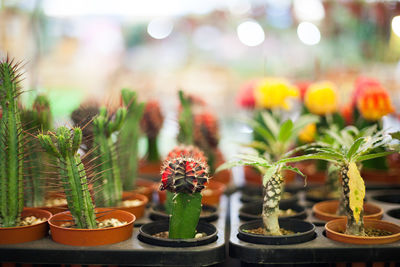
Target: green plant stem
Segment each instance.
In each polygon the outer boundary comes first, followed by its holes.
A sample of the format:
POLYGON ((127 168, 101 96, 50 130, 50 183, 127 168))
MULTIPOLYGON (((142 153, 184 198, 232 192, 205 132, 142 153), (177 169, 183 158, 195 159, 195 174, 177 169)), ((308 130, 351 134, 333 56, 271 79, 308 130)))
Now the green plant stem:
POLYGON ((167 191, 166 192, 166 196, 165 207, 166 213, 170 215, 171 214, 172 214, 173 205, 173 201, 174 193, 167 191))
POLYGON ((174 196, 173 203, 173 207, 172 214, 170 218, 169 231, 169 238, 174 239, 187 239, 195 237, 197 225, 199 220, 201 209, 201 201, 202 197, 201 193, 188 194, 182 193, 178 193, 174 196))
POLYGON ((148 145, 148 149, 147 160, 150 162, 159 162, 160 160, 160 156, 158 150, 158 148, 157 137, 153 138, 148 137, 147 139, 148 145))
POLYGON ((282 235, 280 229, 278 220, 279 216, 279 204, 281 199, 283 182, 284 180, 280 172, 273 175, 268 181, 263 190, 263 202, 262 217, 264 226, 268 232, 272 235, 282 235))

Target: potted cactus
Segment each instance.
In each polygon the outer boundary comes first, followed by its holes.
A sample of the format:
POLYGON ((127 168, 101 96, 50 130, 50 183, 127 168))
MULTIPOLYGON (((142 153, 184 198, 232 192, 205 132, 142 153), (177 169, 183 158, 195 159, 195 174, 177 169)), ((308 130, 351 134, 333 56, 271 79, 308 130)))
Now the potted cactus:
POLYGON ((34 209, 24 208, 24 188, 23 179, 24 161, 26 154, 23 145, 26 140, 26 136, 24 135, 18 107, 18 96, 22 93, 19 83, 21 75, 19 72, 19 63, 15 63, 7 57, 7 59, 0 61, 0 103, 2 111, 0 123, 0 135, 2 139, 0 143, 0 156, 1 160, 0 167, 0 234, 0 244, 7 244, 18 243, 36 240, 45 236, 47 232, 47 220, 51 217, 51 213, 38 209, 34 209))
POLYGON ((135 219, 134 215, 124 211, 108 209, 95 209, 92 195, 89 189, 89 180, 86 174, 87 170, 84 165, 78 152, 82 141, 82 130, 78 127, 72 129, 62 126, 57 129, 56 133, 39 134, 37 137, 41 145, 54 161, 57 169, 59 182, 63 187, 67 199, 69 211, 60 213, 53 216, 49 222, 53 240, 57 242, 69 245, 90 246, 108 244, 119 242, 130 238, 132 234, 133 224, 135 219))
POLYGON ((106 107, 101 107, 97 116, 93 120, 93 150, 90 161, 94 166, 91 170, 91 172, 98 175, 94 181, 94 188, 99 190, 95 198, 96 205, 102 207, 118 207, 118 209, 129 211, 139 218, 143 216, 145 207, 148 201, 147 197, 141 194, 123 193, 122 183, 117 159, 115 143, 112 137, 122 126, 125 120, 126 112, 126 108, 120 108, 116 111, 114 116, 109 115, 106 107))

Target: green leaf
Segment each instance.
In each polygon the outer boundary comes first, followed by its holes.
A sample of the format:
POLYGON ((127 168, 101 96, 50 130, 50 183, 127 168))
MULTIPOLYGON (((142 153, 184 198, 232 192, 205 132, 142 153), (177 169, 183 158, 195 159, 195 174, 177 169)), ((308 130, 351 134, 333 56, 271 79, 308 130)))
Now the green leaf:
POLYGON ((264 151, 270 150, 269 149, 269 145, 268 147, 265 143, 258 141, 254 141, 249 144, 243 144, 243 146, 248 147, 255 148, 253 149, 258 149, 264 151))
POLYGON ((280 128, 279 130, 278 139, 279 142, 286 143, 290 138, 292 134, 293 124, 294 123, 290 120, 286 120, 280 128))
POLYGON ((340 161, 340 160, 330 154, 324 153, 316 153, 314 154, 306 155, 288 158, 282 159, 277 162, 278 164, 283 163, 296 162, 313 159, 318 160, 324 160, 336 163, 336 162, 340 161))
POLYGON ((268 182, 275 173, 277 172, 279 165, 274 165, 272 166, 266 170, 266 171, 263 177, 263 186, 265 187, 268 182))
POLYGON ((351 146, 347 153, 346 158, 349 159, 357 152, 363 141, 364 143, 365 139, 364 137, 361 137, 357 139, 351 146))
POLYGON ((263 137, 265 141, 269 144, 271 144, 276 140, 274 136, 263 126, 259 123, 255 121, 249 120, 247 120, 247 124, 256 132, 263 137))
POLYGON ((388 152, 384 152, 369 154, 360 156, 355 159, 356 162, 361 162, 367 160, 373 159, 375 158, 384 157, 393 153, 395 151, 386 151, 388 152))
POLYGON ((298 118, 294 123, 293 129, 293 133, 296 137, 300 131, 304 129, 304 127, 305 127, 310 124, 319 122, 319 117, 315 115, 307 114, 308 115, 303 115, 298 118))
POLYGON ((274 137, 278 136, 279 130, 279 124, 274 118, 274 117, 267 112, 262 112, 261 115, 263 120, 265 124, 271 132, 274 137))
POLYGON ((400 140, 400 131, 392 133, 390 133, 391 137, 394 139, 400 140))

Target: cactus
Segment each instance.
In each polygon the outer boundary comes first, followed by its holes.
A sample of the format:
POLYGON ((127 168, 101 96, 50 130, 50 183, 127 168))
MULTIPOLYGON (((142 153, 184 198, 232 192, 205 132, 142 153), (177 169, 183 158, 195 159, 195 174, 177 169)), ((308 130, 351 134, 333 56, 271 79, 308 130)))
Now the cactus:
POLYGON ((46 178, 44 177, 44 173, 47 168, 44 163, 48 161, 46 153, 40 150, 38 141, 32 136, 40 130, 46 132, 51 128, 51 118, 50 103, 46 96, 38 95, 34 101, 32 109, 23 109, 21 115, 21 120, 23 123, 26 134, 27 142, 24 147, 25 151, 27 151, 26 156, 27 159, 24 165, 25 187, 25 200, 26 206, 33 207, 39 207, 44 205, 45 198, 46 178))
POLYGON ((105 107, 101 107, 99 114, 93 121, 94 147, 93 154, 95 167, 94 171, 102 175, 95 181, 95 187, 101 187, 101 190, 97 196, 96 201, 96 205, 100 205, 110 207, 117 206, 122 200, 122 184, 120 176, 120 172, 117 160, 115 145, 112 139, 112 134, 120 129, 126 117, 126 108, 121 108, 116 111, 114 120, 108 115, 105 107))
POLYGON ((140 124, 142 131, 146 134, 148 143, 148 149, 147 153, 146 158, 149 162, 160 162, 160 157, 158 152, 157 141, 157 137, 162 126, 164 119, 160 109, 159 103, 156 101, 148 101, 144 109, 144 113, 142 118, 140 124))
POLYGON ((97 228, 96 218, 93 201, 88 186, 88 180, 84 166, 78 153, 78 150, 82 141, 82 130, 78 127, 71 130, 64 126, 57 129, 56 133, 40 134, 37 136, 41 145, 45 150, 49 154, 56 159, 59 175, 60 182, 63 187, 67 199, 68 207, 74 219, 76 227, 82 229, 90 229, 97 228))
POLYGON ((144 107, 144 103, 138 102, 136 93, 127 89, 122 89, 121 94, 123 103, 127 110, 126 120, 119 133, 117 142, 118 160, 121 172, 121 177, 123 181, 123 188, 126 190, 131 190, 135 187, 138 169, 138 145, 140 126, 140 121, 143 114, 144 107))
POLYGON ((0 103, 2 110, 2 114, 0 126, 0 138, 1 136, 0 148, 0 226, 5 227, 12 227, 18 224, 23 207, 23 163, 24 157, 22 128, 18 106, 17 99, 21 92, 19 85, 19 80, 21 76, 19 72, 19 63, 15 63, 7 57, 7 59, 0 61, 0 103))
POLYGON ((209 181, 208 168, 206 162, 199 158, 195 158, 196 154, 189 151, 188 153, 182 154, 172 158, 167 158, 164 162, 162 169, 162 177, 160 190, 167 190, 174 194, 173 201, 172 214, 170 218, 169 229, 169 238, 175 239, 184 238, 194 238, 196 233, 196 228, 199 220, 201 209, 201 202, 202 196, 200 192, 205 188, 205 184, 209 181))
POLYGON ((192 102, 190 101, 190 97, 184 95, 183 91, 181 89, 178 93, 182 109, 180 110, 179 114, 178 123, 179 121, 180 130, 178 136, 178 142, 186 145, 190 145, 193 144, 193 116, 191 108, 192 102))

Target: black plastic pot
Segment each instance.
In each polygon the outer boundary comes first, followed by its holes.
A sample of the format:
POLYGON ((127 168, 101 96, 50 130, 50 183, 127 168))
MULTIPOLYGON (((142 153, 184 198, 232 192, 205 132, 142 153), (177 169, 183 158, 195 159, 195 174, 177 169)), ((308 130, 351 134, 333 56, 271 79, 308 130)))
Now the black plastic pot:
MULTIPOLYGON (((244 203, 249 203, 253 202, 262 201, 262 197, 263 189, 261 186, 246 186, 242 188, 242 194, 240 198, 240 201, 244 203)), ((292 195, 290 197, 281 199, 281 203, 294 204, 295 204, 299 201, 297 194, 298 189, 289 188, 285 188, 285 192, 289 193, 292 195)))
POLYGON ((310 189, 306 190, 305 198, 306 200, 312 202, 316 202, 314 203, 330 200, 334 200, 339 199, 334 197, 322 196, 320 197, 313 194, 314 191, 318 191, 321 192, 325 191, 325 190, 324 186, 319 186, 317 187, 311 187, 310 189))
MULTIPOLYGON (((218 219, 218 213, 217 208, 213 206, 203 205, 202 206, 202 212, 207 212, 207 214, 203 213, 204 214, 200 214, 200 221, 211 222, 212 222, 218 219)), ((157 204, 150 209, 150 219, 157 221, 158 220, 166 220, 170 217, 169 216, 165 211, 165 205, 163 204, 157 204)))
POLYGON ((395 208, 397 209, 392 209, 387 212, 388 215, 394 218, 399 219, 400 219, 400 208, 395 208))
POLYGON ((244 241, 257 244, 274 245, 283 245, 303 243, 309 241, 313 240, 316 236, 315 230, 315 226, 311 223, 300 220, 290 219, 280 219, 279 222, 281 228, 295 232, 296 233, 292 235, 274 236, 267 236, 254 234, 246 232, 244 230, 254 229, 259 227, 263 227, 263 223, 261 219, 259 220, 253 221, 242 224, 239 228, 238 238, 244 241))
POLYGON ((372 198, 375 200, 388 203, 400 204, 400 191, 398 192, 391 192, 387 194, 377 195, 373 196, 372 198))
MULTIPOLYGON (((242 206, 239 211, 239 217, 241 220, 248 221, 260 219, 262 211, 262 201, 260 201, 256 202, 248 203, 242 206)), ((307 215, 305 208, 299 205, 290 203, 286 203, 284 202, 279 205, 280 209, 283 210, 291 209, 295 211, 297 214, 289 216, 282 216, 279 218, 286 219, 304 219, 308 216, 307 215)))
POLYGON ((200 246, 204 245, 209 244, 217 240, 217 230, 215 226, 209 223, 203 222, 199 222, 197 228, 197 232, 202 233, 206 233, 207 236, 201 238, 181 239, 174 239, 155 237, 153 235, 161 232, 168 231, 169 227, 169 220, 163 220, 161 221, 157 221, 143 225, 139 231, 138 239, 143 242, 153 245, 159 246, 174 247, 191 247, 200 246))

